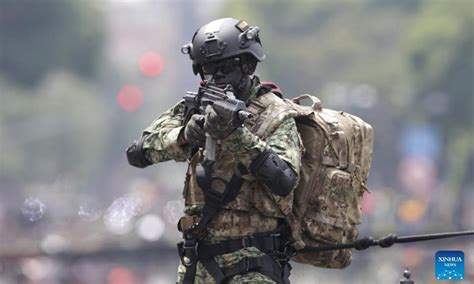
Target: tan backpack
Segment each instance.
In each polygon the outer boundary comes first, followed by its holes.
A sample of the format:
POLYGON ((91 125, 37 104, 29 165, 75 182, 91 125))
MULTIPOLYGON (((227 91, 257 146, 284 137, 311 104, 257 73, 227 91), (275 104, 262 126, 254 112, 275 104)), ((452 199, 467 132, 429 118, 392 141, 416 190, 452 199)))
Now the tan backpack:
MULTIPOLYGON (((357 238, 358 234, 357 225, 361 224, 361 207, 363 194, 367 190, 367 180, 372 160, 373 144, 373 132, 372 127, 361 119, 345 112, 322 108, 320 100, 316 97, 305 94, 292 99, 285 99, 274 104, 276 96, 268 94, 261 97, 248 108, 259 108, 258 101, 264 105, 270 105, 264 113, 271 113, 271 117, 266 119, 264 123, 258 125, 258 132, 263 138, 272 132, 277 122, 289 117, 294 117, 305 149, 302 157, 299 186, 294 191, 292 211, 286 217, 291 230, 291 240, 295 249, 299 250, 304 248, 351 242, 357 238), (312 106, 303 106, 299 104, 302 99, 308 99, 312 101, 312 106)), ((351 261, 351 250, 345 249, 331 251, 298 253, 291 259, 295 261, 327 268, 343 268, 349 265, 351 261)))
MULTIPOLYGON (((372 160, 373 144, 373 131, 371 126, 356 116, 340 111, 322 108, 321 103, 318 98, 308 95, 302 95, 286 102, 302 115, 294 117, 305 148, 300 173, 301 179, 294 196, 293 210, 289 217, 293 240, 297 249, 339 243, 347 243, 356 239, 358 235, 357 225, 361 224, 361 207, 363 194, 367 190, 367 180, 372 160), (309 99, 313 102, 311 107, 302 106, 298 105, 302 99, 309 99), (308 115, 308 107, 311 111, 308 115)), ((351 260, 351 249, 314 253, 298 253, 292 260, 321 267, 334 268, 343 268, 349 265, 351 260)))

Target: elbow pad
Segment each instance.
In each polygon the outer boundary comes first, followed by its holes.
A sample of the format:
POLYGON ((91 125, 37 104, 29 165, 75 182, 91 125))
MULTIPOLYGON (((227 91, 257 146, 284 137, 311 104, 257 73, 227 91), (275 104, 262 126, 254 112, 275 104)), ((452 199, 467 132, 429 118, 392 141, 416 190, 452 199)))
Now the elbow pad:
POLYGON ((291 168, 271 149, 266 149, 265 151, 258 155, 254 161, 251 164, 249 168, 251 174, 258 180, 270 188, 274 194, 281 196, 287 196, 295 186, 297 181, 297 177, 291 168))
POLYGON ((146 157, 142 146, 142 141, 136 142, 138 141, 134 141, 132 145, 127 148, 126 151, 128 162, 132 166, 140 168, 144 168, 152 164, 146 157))

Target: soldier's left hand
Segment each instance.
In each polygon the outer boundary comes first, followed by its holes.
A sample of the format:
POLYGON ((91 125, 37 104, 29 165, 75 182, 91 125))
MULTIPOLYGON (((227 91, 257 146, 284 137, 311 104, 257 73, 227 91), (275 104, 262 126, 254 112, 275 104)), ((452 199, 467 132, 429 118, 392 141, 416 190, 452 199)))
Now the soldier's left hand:
POLYGON ((225 118, 219 115, 212 107, 213 106, 208 105, 205 111, 205 116, 204 131, 209 134, 216 139, 223 139, 230 135, 236 128, 236 127, 232 125, 231 120, 225 118))

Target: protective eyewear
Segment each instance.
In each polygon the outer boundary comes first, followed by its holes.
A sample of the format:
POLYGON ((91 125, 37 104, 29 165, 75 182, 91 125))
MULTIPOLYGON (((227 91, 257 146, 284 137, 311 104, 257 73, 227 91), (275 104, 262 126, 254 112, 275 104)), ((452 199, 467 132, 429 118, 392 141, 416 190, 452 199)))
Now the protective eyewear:
POLYGON ((209 75, 217 73, 219 71, 223 74, 228 74, 234 71, 236 67, 240 66, 240 58, 236 57, 237 58, 231 58, 216 62, 205 64, 202 65, 202 69, 204 73, 205 74, 209 74, 209 75))

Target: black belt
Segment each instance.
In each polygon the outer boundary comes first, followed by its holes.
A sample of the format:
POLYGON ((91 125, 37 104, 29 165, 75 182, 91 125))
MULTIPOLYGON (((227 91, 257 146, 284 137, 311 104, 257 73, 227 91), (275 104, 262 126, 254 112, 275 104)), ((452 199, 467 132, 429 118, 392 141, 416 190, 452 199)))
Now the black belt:
MULTIPOLYGON (((207 244, 203 241, 195 242, 191 240, 186 240, 178 244, 178 248, 183 265, 185 265, 187 270, 191 268, 193 277, 195 275, 196 263, 199 260, 210 274, 214 277, 217 283, 224 283, 233 276, 253 271, 256 271, 269 277, 277 283, 285 284, 289 283, 289 277, 291 268, 288 257, 283 253, 285 244, 278 234, 263 236, 250 236, 237 239, 227 240, 214 244, 207 244), (254 247, 266 254, 258 257, 246 257, 239 262, 233 265, 220 268, 214 258, 216 256, 235 252, 241 249, 249 247, 254 247)), ((194 279, 185 276, 185 282, 193 283, 194 279)))
POLYGON ((215 244, 210 244, 200 243, 198 247, 198 253, 200 259, 204 259, 213 257, 219 255, 235 252, 241 249, 251 247, 255 247, 261 251, 265 253, 271 253, 283 250, 283 243, 281 242, 279 234, 273 234, 275 235, 257 236, 250 236, 237 239, 226 240, 215 244))

